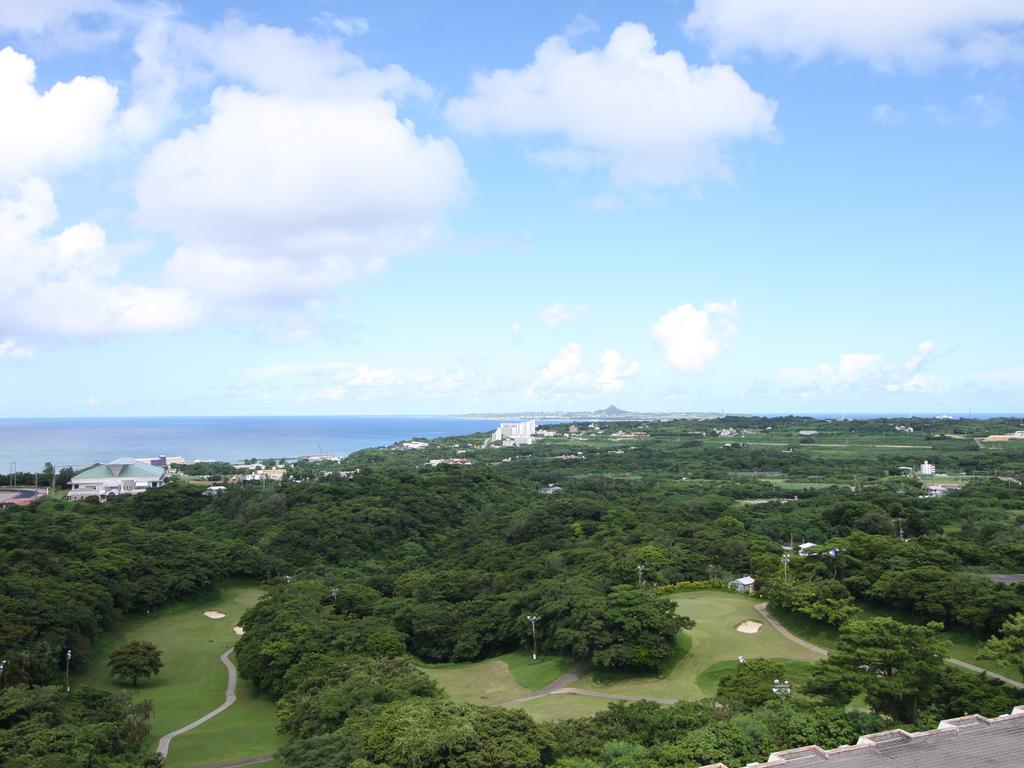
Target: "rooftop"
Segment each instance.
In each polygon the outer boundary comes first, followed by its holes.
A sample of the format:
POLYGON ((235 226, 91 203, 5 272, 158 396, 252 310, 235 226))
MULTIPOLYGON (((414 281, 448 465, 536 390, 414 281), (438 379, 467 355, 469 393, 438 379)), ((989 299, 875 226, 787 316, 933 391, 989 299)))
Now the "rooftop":
POLYGON ((95 479, 117 478, 143 478, 147 479, 158 478, 165 474, 165 468, 139 462, 132 458, 121 458, 111 462, 97 465, 82 471, 74 477, 72 481, 95 479))
MULTIPOLYGON (((933 768, 940 765, 949 768, 1020 768, 1024 763, 1024 706, 1017 706, 1011 714, 992 718, 973 715, 942 721, 935 730, 912 733, 900 729, 862 736, 855 745, 828 750, 810 746, 773 753, 767 762, 751 764, 746 768, 933 768)), ((705 768, 728 768, 719 763, 705 768)))

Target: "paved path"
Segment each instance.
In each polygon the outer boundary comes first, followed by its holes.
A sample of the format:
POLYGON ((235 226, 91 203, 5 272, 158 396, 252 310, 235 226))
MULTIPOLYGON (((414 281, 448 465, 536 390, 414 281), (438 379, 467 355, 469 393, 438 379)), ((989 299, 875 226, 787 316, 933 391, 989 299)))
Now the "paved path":
POLYGON ((234 704, 236 697, 237 671, 229 656, 233 649, 229 649, 220 656, 220 660, 226 667, 228 671, 228 680, 224 703, 191 723, 161 737, 158 744, 157 753, 165 759, 168 753, 171 740, 178 736, 191 731, 221 713, 234 704))
MULTIPOLYGON (((762 617, 781 634, 788 639, 812 651, 822 655, 828 655, 828 650, 810 643, 794 635, 779 623, 767 610, 767 603, 759 603, 754 607, 762 617)), ((950 657, 945 659, 945 662, 975 673, 980 673, 998 680, 1017 689, 1024 689, 1024 683, 958 659, 950 657)))
POLYGON ((755 610, 777 631, 785 638, 811 651, 820 655, 828 655, 828 650, 804 640, 796 636, 787 629, 773 616, 768 611, 766 602, 755 604, 755 610))

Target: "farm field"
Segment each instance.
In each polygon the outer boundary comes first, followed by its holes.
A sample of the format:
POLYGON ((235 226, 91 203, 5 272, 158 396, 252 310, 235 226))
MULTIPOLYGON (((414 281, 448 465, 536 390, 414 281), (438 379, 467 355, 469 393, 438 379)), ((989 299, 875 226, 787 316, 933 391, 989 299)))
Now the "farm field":
POLYGON ((688 653, 664 675, 636 676, 626 677, 623 672, 612 675, 593 670, 576 683, 575 687, 611 693, 645 696, 656 698, 699 699, 712 693, 708 674, 701 680, 700 676, 715 665, 724 662, 735 663, 740 655, 803 662, 815 662, 820 656, 786 639, 763 620, 753 607, 757 601, 751 597, 719 591, 679 593, 672 597, 679 613, 695 618, 696 624, 692 630, 681 632, 693 642, 688 653), (744 621, 755 621, 763 625, 755 634, 745 634, 736 630, 744 621))
MULTIPOLYGON (((155 750, 159 737, 189 723, 223 703, 228 672, 218 657, 233 646, 237 638, 233 630, 244 612, 258 601, 262 591, 253 584, 226 584, 206 598, 176 604, 147 616, 130 619, 118 630, 106 634, 97 642, 90 665, 85 671, 73 677, 72 685, 88 685, 108 690, 132 691, 137 698, 152 700, 154 707, 146 749, 155 750), (157 676, 140 682, 137 689, 111 678, 105 666, 111 650, 135 640, 152 642, 162 651, 164 666, 157 676), (220 619, 209 619, 202 614, 206 610, 218 611, 226 615, 220 619)), ((235 705, 195 730, 173 739, 165 765, 169 768, 183 768, 274 752, 282 743, 276 732, 276 719, 273 702, 255 693, 248 681, 239 678, 235 705)))

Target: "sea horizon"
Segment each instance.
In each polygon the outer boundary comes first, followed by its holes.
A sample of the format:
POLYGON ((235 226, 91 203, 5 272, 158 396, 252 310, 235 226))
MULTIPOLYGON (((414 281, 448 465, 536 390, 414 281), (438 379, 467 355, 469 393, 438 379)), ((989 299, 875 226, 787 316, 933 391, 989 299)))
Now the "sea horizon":
MULTIPOLYGON (((345 456, 361 449, 385 446, 418 437, 428 439, 491 431, 504 417, 473 418, 462 415, 383 415, 142 416, 8 417, 0 417, 0 476, 12 469, 33 472, 50 462, 58 466, 81 467, 122 457, 181 456, 189 460, 211 460, 237 462, 250 458, 294 458, 319 454, 345 456)), ((953 419, 1024 418, 1021 414, 955 413, 946 414, 848 413, 723 414, 727 416, 800 417, 821 419, 934 418, 947 415, 953 419)))

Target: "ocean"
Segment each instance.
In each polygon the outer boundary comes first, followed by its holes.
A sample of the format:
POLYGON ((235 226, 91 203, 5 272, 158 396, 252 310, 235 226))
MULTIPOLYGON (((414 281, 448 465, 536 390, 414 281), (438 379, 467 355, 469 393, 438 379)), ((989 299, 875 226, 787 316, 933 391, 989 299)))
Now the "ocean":
POLYGON ((249 458, 289 458, 317 454, 345 455, 364 448, 388 445, 415 437, 432 438, 493 430, 500 423, 496 420, 432 417, 371 416, 283 416, 279 417, 127 418, 0 418, 0 476, 16 464, 17 471, 34 471, 50 461, 58 466, 84 466, 123 457, 182 456, 189 460, 210 459, 236 462, 249 458))

